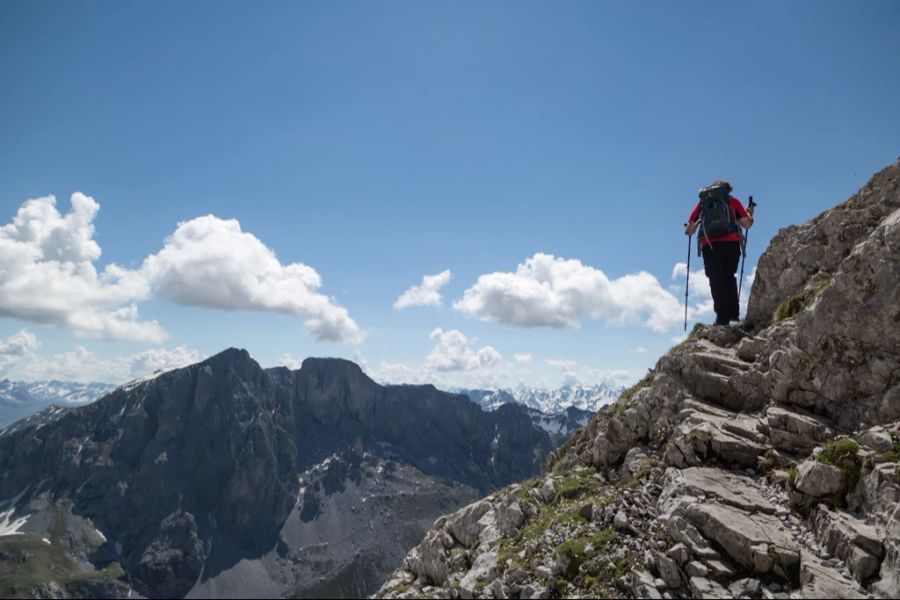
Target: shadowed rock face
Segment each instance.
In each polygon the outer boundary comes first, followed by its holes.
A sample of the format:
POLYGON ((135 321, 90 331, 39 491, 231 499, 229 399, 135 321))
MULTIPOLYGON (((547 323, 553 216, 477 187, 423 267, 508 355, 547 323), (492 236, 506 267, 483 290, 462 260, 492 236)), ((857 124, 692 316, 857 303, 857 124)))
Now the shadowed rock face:
POLYGON ((378 592, 378 597, 526 597, 745 598, 776 597, 900 597, 900 161, 879 172, 852 198, 804 225, 781 230, 759 262, 747 322, 738 327, 698 325, 688 338, 661 357, 652 373, 550 455, 541 477, 497 492, 438 521, 378 592))
MULTIPOLYGON (((536 473, 551 444, 549 438, 517 407, 485 414, 465 397, 444 393, 430 386, 381 387, 372 381, 354 363, 336 359, 308 359, 297 372, 282 368, 264 370, 243 350, 229 349, 201 363, 120 388, 94 404, 69 410, 52 409, 10 427, 0 437, 0 503, 24 492, 11 508, 15 516, 31 516, 22 531, 41 538, 48 529, 39 517, 62 506, 69 520, 88 520, 109 541, 78 549, 98 567, 118 561, 140 594, 152 596, 182 596, 198 583, 226 572, 243 559, 261 559, 274 551, 288 557, 294 549, 282 541, 282 532, 293 511, 305 523, 319 518, 328 496, 361 484, 365 465, 407 466, 422 484, 442 482, 481 493, 536 473), (347 467, 309 476, 321 463, 332 460, 347 467)), ((297 584, 288 575, 285 590, 297 584)), ((437 513, 417 517, 431 522, 437 513)), ((303 543, 302 536, 294 536, 295 545, 303 543)), ((435 511, 453 506, 434 506, 435 511)))

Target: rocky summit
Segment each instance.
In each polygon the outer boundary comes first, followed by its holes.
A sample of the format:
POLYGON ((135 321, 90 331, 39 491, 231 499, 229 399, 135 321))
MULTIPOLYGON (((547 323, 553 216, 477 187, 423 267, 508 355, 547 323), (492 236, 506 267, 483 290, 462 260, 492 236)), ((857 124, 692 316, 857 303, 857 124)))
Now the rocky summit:
POLYGON ((774 238, 758 265, 746 322, 737 327, 697 326, 688 338, 661 358, 652 372, 549 457, 542 476, 508 487, 439 520, 377 593, 384 597, 501 598, 600 597, 671 598, 900 598, 900 165, 899 161, 877 174, 853 197, 802 226, 785 228, 774 238))
POLYGON ((439 516, 509 483, 536 475, 551 448, 551 440, 520 407, 509 405, 487 414, 463 396, 441 392, 431 386, 380 386, 365 376, 356 364, 338 359, 307 359, 299 370, 261 368, 244 350, 230 349, 198 364, 120 387, 92 404, 75 408, 52 408, 0 430, 0 597, 353 597, 372 593, 439 516))

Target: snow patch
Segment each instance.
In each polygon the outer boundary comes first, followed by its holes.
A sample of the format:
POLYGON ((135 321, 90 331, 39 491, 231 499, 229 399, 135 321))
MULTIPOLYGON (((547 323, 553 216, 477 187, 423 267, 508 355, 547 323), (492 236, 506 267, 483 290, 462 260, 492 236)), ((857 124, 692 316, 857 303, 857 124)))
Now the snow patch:
POLYGON ((19 535, 24 534, 20 530, 27 522, 30 515, 26 515, 17 519, 13 520, 13 515, 16 510, 16 505, 29 488, 27 486, 22 492, 11 498, 0 502, 0 532, 0 536, 19 535))

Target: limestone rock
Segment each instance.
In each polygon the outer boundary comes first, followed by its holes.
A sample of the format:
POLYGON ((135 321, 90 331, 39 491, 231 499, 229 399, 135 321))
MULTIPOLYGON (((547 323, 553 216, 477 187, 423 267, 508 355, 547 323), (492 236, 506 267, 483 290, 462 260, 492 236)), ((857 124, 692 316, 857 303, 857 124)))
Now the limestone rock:
POLYGON ((804 551, 801 555, 800 578, 802 598, 833 599, 859 599, 866 598, 867 594, 853 581, 845 578, 836 570, 825 565, 809 552, 804 551))
POLYGON ((799 547, 793 537, 785 531, 780 521, 775 517, 765 514, 750 514, 735 508, 712 504, 695 505, 686 508, 686 516, 695 527, 707 538, 723 549, 726 554, 742 566, 750 568, 768 567, 764 572, 770 571, 788 580, 799 566, 799 547), (765 554, 773 558, 773 564, 761 564, 755 557, 753 548, 762 546, 766 548, 765 554))
POLYGON ((813 529, 820 543, 833 555, 845 560, 857 580, 863 581, 878 571, 884 551, 881 534, 874 528, 843 511, 834 511, 820 505, 813 520, 813 529))
POLYGON ((704 467, 692 467, 681 470, 670 468, 666 470, 663 489, 658 502, 663 512, 670 512, 676 508, 684 497, 713 497, 720 502, 752 513, 757 512, 772 514, 776 513, 776 507, 759 492, 755 483, 748 477, 734 474, 717 469, 704 467))
POLYGON ((830 428, 817 418, 777 406, 768 407, 766 414, 770 440, 774 447, 788 452, 808 454, 818 445, 832 438, 833 434, 830 428))
POLYGON ((479 585, 483 587, 496 576, 496 571, 495 567, 497 558, 497 552, 487 552, 479 555, 466 575, 464 576, 459 585, 460 597, 468 599, 474 598, 479 585))
POLYGON ((844 474, 839 468, 813 460, 809 460, 800 464, 797 469, 795 487, 800 491, 810 496, 819 498, 832 496, 838 492, 843 484, 844 474))
POLYGON ((460 510, 448 520, 447 527, 448 531, 458 543, 466 547, 471 546, 478 538, 482 530, 483 526, 479 524, 479 520, 489 511, 492 510, 491 503, 487 500, 483 500, 472 504, 460 510))

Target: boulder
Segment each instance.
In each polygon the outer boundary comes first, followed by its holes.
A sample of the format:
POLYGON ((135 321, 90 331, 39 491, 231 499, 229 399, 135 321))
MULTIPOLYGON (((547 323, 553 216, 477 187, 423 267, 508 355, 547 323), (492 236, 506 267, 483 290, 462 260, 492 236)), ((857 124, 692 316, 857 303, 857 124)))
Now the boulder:
POLYGON ((483 588, 496 577, 497 551, 490 551, 478 555, 469 571, 461 580, 459 586, 459 592, 461 598, 469 599, 474 598, 479 588, 483 588))
POLYGON ((819 506, 812 522, 812 527, 818 540, 829 553, 847 562, 848 567, 858 581, 863 581, 877 572, 884 553, 884 548, 882 542, 883 536, 873 527, 843 511, 834 511, 824 506, 819 506))
POLYGON ((811 497, 818 498, 835 496, 842 487, 844 478, 844 474, 839 468, 813 460, 809 460, 800 464, 797 468, 796 477, 794 485, 796 489, 811 497))
POLYGON ((492 509, 491 503, 487 500, 481 500, 481 501, 468 505, 456 513, 449 519, 446 526, 447 530, 459 544, 468 547, 472 545, 478 539, 483 527, 479 521, 486 513, 492 509))

